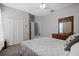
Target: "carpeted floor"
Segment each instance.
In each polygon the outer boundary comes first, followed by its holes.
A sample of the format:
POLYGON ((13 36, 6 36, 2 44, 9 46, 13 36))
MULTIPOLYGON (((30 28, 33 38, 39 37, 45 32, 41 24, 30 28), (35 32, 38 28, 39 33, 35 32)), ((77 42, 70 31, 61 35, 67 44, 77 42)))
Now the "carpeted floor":
POLYGON ((18 44, 10 46, 5 49, 2 49, 0 52, 0 56, 21 56, 22 55, 21 46, 20 44, 18 44))

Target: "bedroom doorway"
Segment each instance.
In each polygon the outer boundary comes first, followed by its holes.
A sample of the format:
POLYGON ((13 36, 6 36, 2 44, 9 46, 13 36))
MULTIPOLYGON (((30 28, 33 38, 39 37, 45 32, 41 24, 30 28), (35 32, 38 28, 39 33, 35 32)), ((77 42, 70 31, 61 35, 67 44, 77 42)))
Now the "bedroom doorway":
POLYGON ((33 15, 29 15, 29 20, 30 18, 29 23, 29 34, 30 32, 29 36, 30 40, 33 39, 38 38, 40 35, 41 30, 40 32, 41 29, 41 25, 40 22, 36 22, 35 16, 33 15))
POLYGON ((40 31, 41 33, 40 28, 40 23, 36 22, 32 22, 31 20, 30 25, 30 39, 38 38, 40 35, 40 31))

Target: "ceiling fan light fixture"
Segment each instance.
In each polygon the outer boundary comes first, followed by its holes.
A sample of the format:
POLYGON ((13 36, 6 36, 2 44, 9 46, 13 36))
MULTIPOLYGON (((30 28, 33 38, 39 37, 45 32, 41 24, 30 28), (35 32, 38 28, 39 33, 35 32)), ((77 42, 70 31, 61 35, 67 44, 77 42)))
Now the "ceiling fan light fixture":
POLYGON ((40 8, 44 8, 43 9, 46 7, 45 3, 41 3, 40 6, 40 8))

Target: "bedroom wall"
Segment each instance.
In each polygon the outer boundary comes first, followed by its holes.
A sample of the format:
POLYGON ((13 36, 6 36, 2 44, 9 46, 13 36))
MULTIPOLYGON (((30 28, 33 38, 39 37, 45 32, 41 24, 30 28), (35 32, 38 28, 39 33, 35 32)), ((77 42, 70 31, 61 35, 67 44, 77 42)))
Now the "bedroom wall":
POLYGON ((1 18, 1 4, 0 6, 0 20, 1 18))
POLYGON ((8 44, 9 45, 11 45, 16 44, 29 39, 29 14, 25 12, 12 8, 8 7, 3 5, 2 8, 2 13, 3 27, 4 33, 4 37, 8 44))
POLYGON ((42 26, 41 27, 42 32, 41 30, 41 36, 52 37, 52 33, 57 33, 58 31, 58 19, 64 17, 70 16, 74 16, 74 32, 79 33, 79 26, 78 28, 79 22, 79 4, 76 4, 69 6, 65 8, 55 11, 50 15, 42 17, 41 19, 41 17, 37 18, 36 17, 36 21, 41 23, 42 26))

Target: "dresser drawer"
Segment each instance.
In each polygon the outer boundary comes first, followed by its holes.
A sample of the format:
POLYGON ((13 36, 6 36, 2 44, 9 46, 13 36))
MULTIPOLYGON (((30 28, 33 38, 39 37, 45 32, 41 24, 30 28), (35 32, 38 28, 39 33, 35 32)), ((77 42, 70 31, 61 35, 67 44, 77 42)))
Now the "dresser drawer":
POLYGON ((68 37, 68 35, 60 34, 52 34, 52 38, 58 38, 56 39, 66 40, 68 37))

